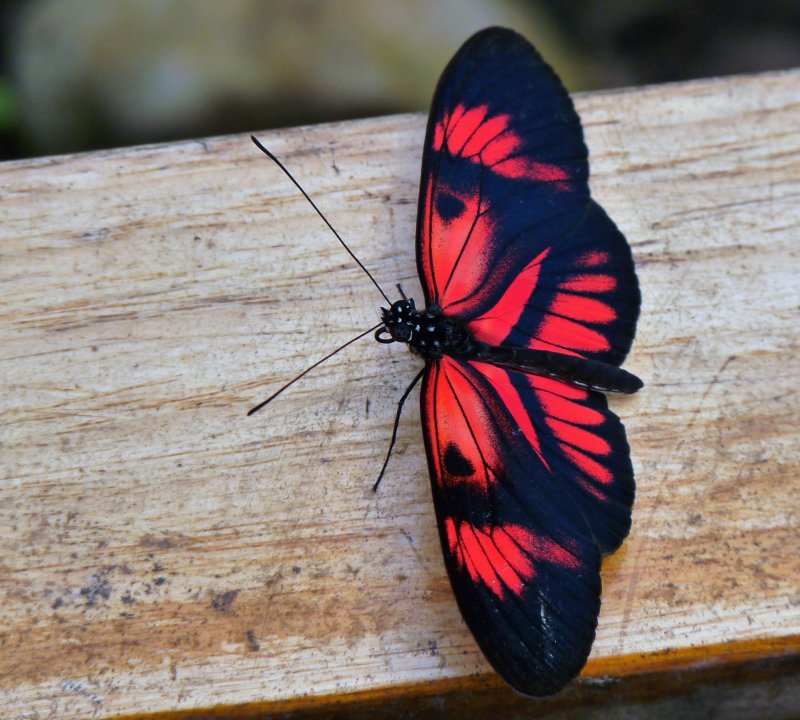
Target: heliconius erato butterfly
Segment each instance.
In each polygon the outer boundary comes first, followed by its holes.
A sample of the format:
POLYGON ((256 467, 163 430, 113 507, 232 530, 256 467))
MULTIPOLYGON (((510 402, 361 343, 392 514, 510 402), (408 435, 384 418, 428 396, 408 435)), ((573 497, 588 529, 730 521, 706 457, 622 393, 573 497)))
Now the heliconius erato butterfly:
POLYGON ((604 392, 635 393, 644 383, 619 367, 632 345, 641 299, 630 248, 617 227, 590 196, 588 156, 578 115, 561 81, 529 42, 511 30, 490 27, 469 39, 448 64, 435 90, 423 152, 416 239, 417 264, 427 309, 419 310, 404 296, 383 310, 376 338, 382 342, 406 342, 426 363, 401 399, 400 406, 420 377, 422 424, 439 533, 446 566, 460 611, 491 666, 517 691, 534 697, 556 693, 582 670, 594 640, 600 604, 600 557, 616 550, 629 532, 635 485, 624 425, 608 408, 604 392))

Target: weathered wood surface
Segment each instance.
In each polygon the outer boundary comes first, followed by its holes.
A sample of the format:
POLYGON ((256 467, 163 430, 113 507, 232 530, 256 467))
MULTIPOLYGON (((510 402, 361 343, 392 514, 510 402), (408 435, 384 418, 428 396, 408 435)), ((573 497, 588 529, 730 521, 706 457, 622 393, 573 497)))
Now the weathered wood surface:
MULTIPOLYGON (((397 398, 419 364, 405 349, 362 340, 315 372, 261 414, 246 419, 245 410, 307 365, 374 322, 380 298, 291 185, 243 136, 0 165, 0 311, 2 380, 0 522, 0 717, 18 719, 111 717, 152 713, 298 710, 338 698, 382 700, 465 690, 470 697, 511 697, 482 659, 455 609, 438 548, 417 409, 411 402, 384 485, 376 496, 369 490, 385 451, 397 398)), ((694 669, 723 666, 722 676, 769 681, 796 670, 800 639, 799 434, 800 71, 577 97, 592 155, 592 191, 631 240, 644 297, 638 338, 627 366, 648 382, 637 396, 612 401, 628 428, 639 488, 631 537, 604 566, 604 599, 598 635, 583 681, 545 707, 554 712, 584 691, 601 704, 615 693, 611 678, 642 679, 675 694, 694 669)), ((415 115, 265 133, 260 136, 285 161, 386 289, 398 281, 419 298, 413 246, 419 159, 425 118, 415 115)), ((773 718, 799 700, 797 683, 782 682, 773 718)), ((727 717, 748 716, 738 704, 727 717)))

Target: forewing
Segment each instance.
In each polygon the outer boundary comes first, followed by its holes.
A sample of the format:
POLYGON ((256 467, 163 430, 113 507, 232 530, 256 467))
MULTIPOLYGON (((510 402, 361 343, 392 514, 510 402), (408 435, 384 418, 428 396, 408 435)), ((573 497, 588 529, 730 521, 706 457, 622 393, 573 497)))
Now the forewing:
POLYGON ((520 270, 535 256, 517 236, 520 231, 574 222, 573 216, 588 203, 588 163, 580 123, 571 101, 556 75, 526 40, 512 31, 492 28, 473 35, 456 54, 443 73, 433 99, 423 155, 418 222, 418 264, 428 303, 465 312, 481 303, 485 282, 500 269, 509 274, 520 270), (514 207, 515 213, 498 213, 499 206, 514 207))
POLYGON ((514 687, 525 694, 544 695, 556 692, 580 672, 587 659, 595 633, 600 601, 600 551, 615 549, 629 529, 633 481, 622 424, 608 411, 603 397, 571 386, 482 363, 445 358, 430 364, 423 383, 422 403, 423 426, 440 537, 449 575, 462 614, 489 662, 514 687))
POLYGON ((417 261, 428 307, 441 306, 445 314, 465 322, 476 337, 492 345, 507 344, 560 351, 620 364, 632 344, 640 298, 630 250, 623 235, 589 195, 587 154, 580 123, 569 96, 555 74, 526 40, 512 31, 493 28, 474 35, 455 56, 443 74, 434 96, 423 155, 417 234, 417 261))

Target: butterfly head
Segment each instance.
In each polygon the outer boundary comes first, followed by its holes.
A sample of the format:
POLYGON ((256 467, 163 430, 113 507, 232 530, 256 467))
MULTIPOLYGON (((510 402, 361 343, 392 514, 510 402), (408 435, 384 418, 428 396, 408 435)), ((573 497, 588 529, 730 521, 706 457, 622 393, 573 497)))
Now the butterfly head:
POLYGON ((400 342, 408 343, 412 340, 415 326, 419 323, 418 318, 419 314, 416 309, 414 300, 404 298, 393 303, 390 308, 381 308, 381 315, 384 326, 377 331, 375 336, 378 341, 383 343, 400 342))

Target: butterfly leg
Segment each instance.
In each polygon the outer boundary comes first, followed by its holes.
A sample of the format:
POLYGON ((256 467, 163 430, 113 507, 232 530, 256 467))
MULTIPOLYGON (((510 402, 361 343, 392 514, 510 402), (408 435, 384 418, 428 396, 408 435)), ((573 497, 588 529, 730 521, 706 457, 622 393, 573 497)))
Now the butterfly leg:
POLYGON ((377 491, 379 485, 387 467, 391 454, 393 448, 395 444, 402 410, 404 403, 414 387, 420 380, 426 368, 423 368, 414 378, 401 397, 399 401, 391 439, 387 455, 377 479, 373 486, 373 492, 377 491))

